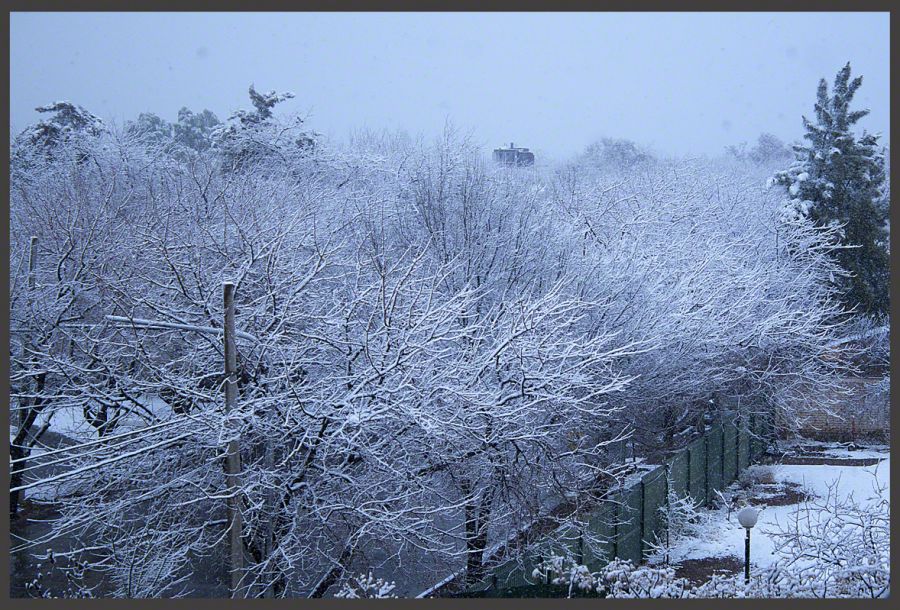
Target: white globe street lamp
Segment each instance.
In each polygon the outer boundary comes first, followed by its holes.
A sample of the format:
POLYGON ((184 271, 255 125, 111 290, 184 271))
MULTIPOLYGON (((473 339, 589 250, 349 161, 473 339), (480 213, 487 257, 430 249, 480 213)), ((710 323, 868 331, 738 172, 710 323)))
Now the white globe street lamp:
POLYGON ((750 573, 750 530, 756 525, 758 518, 758 511, 754 508, 748 506, 740 511, 737 516, 740 525, 746 529, 745 548, 745 583, 749 583, 750 573))

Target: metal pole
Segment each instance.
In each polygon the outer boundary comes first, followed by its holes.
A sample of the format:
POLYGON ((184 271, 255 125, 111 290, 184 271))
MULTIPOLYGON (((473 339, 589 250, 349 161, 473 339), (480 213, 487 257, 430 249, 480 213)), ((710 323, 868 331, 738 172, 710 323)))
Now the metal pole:
POLYGON ((748 584, 750 579, 750 528, 746 528, 745 549, 745 584, 748 584))
MULTIPOLYGON (((237 439, 233 439, 228 442, 226 461, 226 484, 228 488, 227 511, 227 520, 230 533, 231 598, 244 598, 240 585, 243 569, 243 560, 242 521, 240 509, 240 498, 238 492, 240 484, 240 447, 237 439)), ((234 322, 235 315, 234 300, 234 283, 224 282, 223 289, 225 317, 224 322, 225 388, 225 408, 226 416, 236 408, 237 397, 236 354, 234 322)))

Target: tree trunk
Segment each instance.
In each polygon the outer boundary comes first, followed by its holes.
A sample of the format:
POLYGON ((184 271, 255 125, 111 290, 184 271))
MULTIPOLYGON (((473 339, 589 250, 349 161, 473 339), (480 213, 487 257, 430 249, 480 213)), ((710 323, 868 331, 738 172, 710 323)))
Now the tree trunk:
MULTIPOLYGON (((467 585, 475 584, 484 577, 484 568, 483 557, 487 544, 488 530, 487 526, 491 510, 492 496, 492 491, 487 491, 485 496, 472 497, 465 503, 465 524, 467 555, 466 580, 467 585)), ((472 486, 466 483, 462 488, 468 496, 471 492, 472 486)))
POLYGON ((335 584, 346 569, 346 563, 350 558, 352 551, 352 544, 348 541, 345 546, 340 557, 335 566, 325 574, 316 587, 310 595, 311 598, 321 598, 333 584, 335 584))
MULTIPOLYGON (((20 411, 22 419, 18 432, 10 444, 10 461, 21 460, 29 456, 30 448, 28 442, 31 429, 38 415, 44 406, 46 398, 35 397, 30 408, 20 411)), ((10 486, 11 490, 21 485, 23 481, 23 472, 26 467, 27 461, 21 461, 12 463, 10 475, 10 486)), ((20 491, 10 491, 10 519, 16 519, 21 496, 20 491)), ((40 373, 35 377, 36 385, 35 395, 43 392, 46 382, 46 373, 40 373)))

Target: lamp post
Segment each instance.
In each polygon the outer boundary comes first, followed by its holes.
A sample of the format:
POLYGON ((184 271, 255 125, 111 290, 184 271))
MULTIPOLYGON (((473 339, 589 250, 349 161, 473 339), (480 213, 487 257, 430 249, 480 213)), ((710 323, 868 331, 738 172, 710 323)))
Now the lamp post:
POLYGON ((745 583, 749 583, 750 577, 750 531, 757 522, 758 518, 758 511, 752 507, 746 507, 739 512, 737 516, 740 525, 746 529, 745 548, 745 583))

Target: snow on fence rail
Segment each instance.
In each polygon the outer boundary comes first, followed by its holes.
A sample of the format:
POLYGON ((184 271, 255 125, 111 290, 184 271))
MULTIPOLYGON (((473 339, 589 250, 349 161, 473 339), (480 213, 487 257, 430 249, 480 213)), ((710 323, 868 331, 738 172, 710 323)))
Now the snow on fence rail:
MULTIPOLYGON (((585 545, 583 534, 576 536, 553 536, 562 533, 560 528, 539 543, 523 558, 511 559, 493 568, 485 579, 468 590, 474 592, 492 588, 505 588, 543 584, 531 574, 550 549, 577 556, 592 571, 598 570, 615 558, 627 559, 638 565, 651 552, 654 537, 664 533, 666 524, 659 516, 659 509, 668 504, 670 487, 677 497, 691 496, 696 504, 705 505, 712 503, 717 493, 736 480, 740 473, 756 460, 765 450, 764 438, 771 436, 771 427, 763 417, 753 415, 742 418, 737 416, 725 418, 689 445, 669 458, 663 465, 643 475, 637 483, 614 492, 581 521, 585 530, 605 541, 601 548, 592 549, 585 545)), ((432 594, 454 579, 450 577, 420 595, 432 594)))

